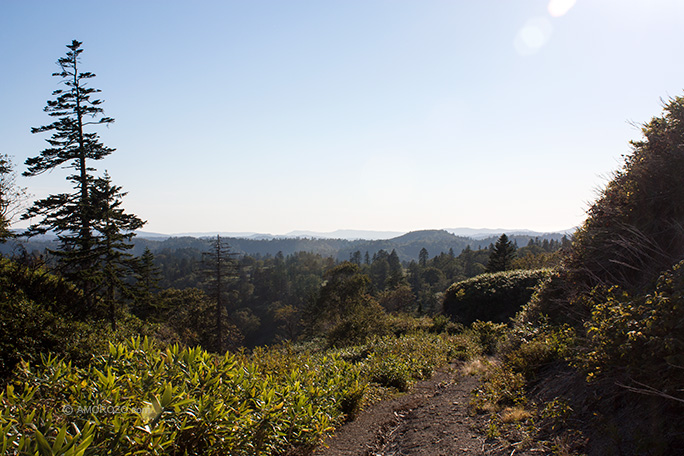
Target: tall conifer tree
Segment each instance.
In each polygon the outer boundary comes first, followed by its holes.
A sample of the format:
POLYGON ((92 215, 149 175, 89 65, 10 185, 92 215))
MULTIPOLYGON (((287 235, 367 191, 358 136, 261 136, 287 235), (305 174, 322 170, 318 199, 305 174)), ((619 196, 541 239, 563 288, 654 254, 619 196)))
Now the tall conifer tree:
POLYGON ((145 318, 149 315, 153 308, 154 295, 159 289, 159 284, 161 277, 161 270, 155 263, 154 254, 146 247, 144 253, 138 258, 135 267, 135 274, 136 282, 134 292, 134 313, 140 317, 145 318))
POLYGON ((210 251, 203 254, 203 260, 204 272, 206 279, 207 294, 211 297, 215 304, 216 344, 215 350, 220 353, 225 351, 228 347, 226 334, 227 302, 226 294, 230 286, 237 277, 237 263, 234 259, 229 247, 227 243, 221 239, 220 235, 217 235, 215 239, 211 243, 211 247, 210 251))
POLYGON ((93 223, 94 235, 93 249, 98 262, 99 294, 106 302, 112 329, 116 329, 116 305, 124 297, 133 297, 134 287, 125 280, 132 276, 138 263, 137 259, 127 251, 133 248, 132 240, 136 230, 142 227, 145 223, 135 215, 125 213, 121 206, 122 198, 126 195, 119 186, 114 186, 109 175, 106 172, 104 177, 96 179, 91 190, 91 203, 93 207, 93 223))
POLYGON ((427 249, 423 247, 420 251, 419 254, 419 265, 424 268, 427 267, 427 263, 429 256, 427 249))
POLYGON ((388 284, 391 288, 395 288, 404 280, 403 269, 396 250, 393 249, 388 258, 389 269, 388 284))
MULTIPOLYGON (((88 130, 93 127, 110 125, 115 120, 105 116, 102 107, 103 100, 94 97, 101 91, 88 86, 88 81, 96 76, 80 69, 81 42, 74 40, 68 47, 67 55, 57 60, 60 70, 52 75, 60 78, 65 87, 53 92, 54 100, 48 100, 44 111, 57 120, 48 125, 32 128, 32 133, 53 133, 47 141, 49 146, 37 156, 26 160, 27 170, 23 174, 29 177, 36 176, 59 167, 71 168, 74 173, 66 178, 73 184, 73 192, 53 195, 35 202, 24 215, 23 219, 41 218, 29 227, 27 234, 31 235, 52 232, 57 235, 60 242, 60 248, 53 252, 59 259, 61 272, 82 288, 85 295, 86 311, 94 302, 94 295, 97 290, 96 281, 101 266, 96 249, 99 235, 95 231, 103 225, 96 219, 102 215, 98 202, 93 200, 94 187, 96 183, 91 162, 102 159, 115 151, 101 143, 98 134, 88 130)), ((122 225, 120 229, 128 229, 122 225)))
POLYGON ((511 268, 513 259, 515 258, 516 249, 512 242, 508 238, 506 234, 502 234, 494 246, 490 254, 488 263, 486 267, 486 272, 498 272, 507 270, 511 268))

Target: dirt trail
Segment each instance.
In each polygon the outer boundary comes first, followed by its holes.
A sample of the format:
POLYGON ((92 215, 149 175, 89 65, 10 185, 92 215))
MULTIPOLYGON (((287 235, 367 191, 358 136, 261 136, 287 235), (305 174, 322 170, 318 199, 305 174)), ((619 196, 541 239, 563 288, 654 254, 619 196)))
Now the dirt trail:
POLYGON ((476 386, 479 378, 461 375, 457 364, 452 364, 437 371, 431 379, 417 383, 408 393, 393 399, 374 404, 364 411, 352 422, 340 428, 334 437, 326 441, 325 446, 314 452, 315 456, 443 456, 484 454, 484 436, 476 430, 477 423, 467 412, 471 392, 476 386))

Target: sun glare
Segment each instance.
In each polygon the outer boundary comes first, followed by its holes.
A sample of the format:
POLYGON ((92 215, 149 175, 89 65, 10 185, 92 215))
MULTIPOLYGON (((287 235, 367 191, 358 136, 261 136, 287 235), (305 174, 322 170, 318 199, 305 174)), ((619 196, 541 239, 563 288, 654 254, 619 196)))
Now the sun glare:
POLYGON ((553 17, 560 17, 566 14, 575 4, 577 0, 550 0, 548 7, 549 14, 553 17))
POLYGON ((550 37, 552 30, 552 25, 546 18, 534 18, 530 20, 521 28, 516 36, 514 43, 515 47, 519 54, 524 55, 530 55, 535 53, 547 43, 550 37))

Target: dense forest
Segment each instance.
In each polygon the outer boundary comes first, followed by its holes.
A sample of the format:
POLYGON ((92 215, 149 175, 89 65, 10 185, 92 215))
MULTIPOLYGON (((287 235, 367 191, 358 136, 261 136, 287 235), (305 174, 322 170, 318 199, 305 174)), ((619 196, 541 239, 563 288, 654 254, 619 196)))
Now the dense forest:
POLYGON ((668 100, 663 113, 642 127, 644 138, 632 144, 632 151, 589 210, 587 220, 572 237, 497 236, 479 242, 438 230, 411 233, 385 241, 208 238, 135 239, 145 221, 123 209, 124 192, 107 173, 97 175, 95 164, 115 151, 101 143, 94 129, 112 123, 89 81, 96 75, 80 70, 81 42, 72 41, 55 74, 64 84, 44 110, 57 120, 32 132, 51 134, 48 148, 26 161, 24 175, 36 177, 57 167, 71 167, 70 192, 51 195, 23 209, 27 190, 15 186, 16 166, 7 155, 0 156, 0 238, 7 246, 0 260, 0 353, 2 453, 14 455, 185 454, 207 455, 306 454, 366 405, 408 388, 452 360, 480 365, 481 385, 473 394, 471 409, 488 423, 485 433, 503 455, 527 449, 562 454, 677 454, 684 451, 684 436, 679 427, 684 405, 684 304, 684 97, 668 100), (18 216, 32 223, 19 239, 10 227, 18 216))
MULTIPOLYGON (((340 261, 349 260, 359 251, 365 260, 366 251, 371 256, 382 250, 390 252, 394 250, 402 262, 418 260, 420 251, 425 248, 431 256, 439 253, 452 251, 457 254, 467 247, 473 250, 481 250, 496 242, 500 235, 474 238, 458 236, 444 230, 420 230, 386 240, 352 240, 325 238, 283 237, 267 239, 256 239, 221 236, 235 254, 252 256, 256 258, 274 256, 278 253, 289 255, 301 252, 316 253, 340 261)), ((132 253, 139 256, 147 249, 156 254, 162 251, 178 251, 184 249, 195 252, 197 259, 207 248, 207 240, 216 236, 207 236, 155 237, 137 236, 132 239, 132 253)), ((54 235, 27 237, 15 237, 0 245, 0 252, 6 256, 39 255, 47 249, 53 249, 58 245, 54 235)), ((555 250, 547 243, 567 242, 567 236, 559 233, 530 234, 508 234, 509 239, 518 247, 527 246, 531 241, 540 242, 541 248, 555 250)), ((20 235, 21 230, 14 233, 20 235)))
MULTIPOLYGON (((230 250, 233 266, 225 284, 227 316, 235 326, 239 343, 249 347, 273 343, 285 339, 296 340, 304 329, 301 319, 306 309, 315 299, 328 271, 341 263, 340 254, 332 256, 304 251, 285 255, 279 250, 272 254, 273 248, 288 247, 290 241, 324 249, 331 244, 330 240, 303 240, 251 241, 252 245, 263 245, 257 250, 268 252, 254 255, 238 254, 232 246, 245 240, 228 238, 201 239, 185 237, 157 241, 143 240, 132 244, 131 253, 140 252, 139 260, 145 264, 144 271, 131 271, 128 282, 145 282, 147 303, 142 303, 134 292, 119 298, 133 314, 145 320, 166 322, 173 305, 202 309, 210 305, 188 298, 192 296, 207 300, 207 277, 203 260, 214 242, 218 239, 224 248, 230 250)), ((403 247, 404 252, 415 252, 415 259, 401 261, 397 250, 353 251, 346 260, 357 265, 360 272, 369 278, 368 293, 389 312, 433 316, 440 313, 443 294, 449 285, 485 272, 496 238, 477 240, 457 237, 442 230, 414 232, 389 241, 332 241, 358 246, 403 247), (449 247, 431 256, 428 248, 449 247), (454 246, 463 245, 457 256, 454 252, 454 246), (486 247, 472 250, 470 244, 486 247)), ((571 242, 562 235, 551 235, 547 238, 512 237, 511 244, 515 250, 515 258, 503 269, 552 267, 557 261, 557 251, 571 242), (514 248, 518 241, 527 243, 524 247, 514 248)), ((43 242, 14 242, 14 261, 38 267, 50 265, 54 260, 43 242), (40 251, 38 245, 47 250, 40 251)))

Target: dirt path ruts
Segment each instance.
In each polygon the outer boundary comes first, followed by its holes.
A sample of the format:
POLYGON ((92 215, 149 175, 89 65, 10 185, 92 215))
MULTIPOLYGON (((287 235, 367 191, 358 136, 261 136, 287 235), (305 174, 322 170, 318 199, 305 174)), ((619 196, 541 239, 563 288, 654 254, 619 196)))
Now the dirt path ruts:
POLYGON ((476 429, 477 424, 469 415, 467 410, 471 392, 476 386, 479 380, 475 377, 462 375, 456 364, 452 364, 437 371, 431 379, 419 382, 408 393, 393 399, 374 404, 364 411, 352 422, 345 425, 339 429, 334 437, 326 441, 324 446, 314 452, 314 456, 433 456, 480 455, 484 453, 484 438, 476 429))

